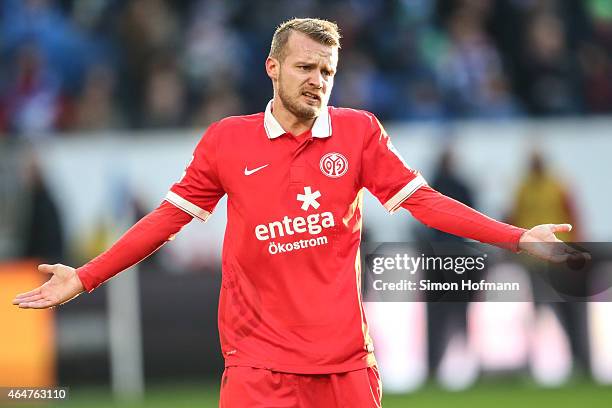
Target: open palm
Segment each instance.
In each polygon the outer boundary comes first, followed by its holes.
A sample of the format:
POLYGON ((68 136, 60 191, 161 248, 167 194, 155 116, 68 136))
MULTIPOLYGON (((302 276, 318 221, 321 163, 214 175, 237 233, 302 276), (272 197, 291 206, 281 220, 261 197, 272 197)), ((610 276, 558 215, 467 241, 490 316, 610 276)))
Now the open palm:
POLYGON ((60 264, 51 265, 45 264, 38 265, 38 270, 53 275, 50 280, 39 287, 30 291, 17 295, 12 303, 22 308, 42 309, 57 306, 70 300, 84 291, 84 288, 74 268, 60 264))
POLYGON ((571 231, 572 226, 569 224, 543 224, 534 227, 524 233, 520 240, 519 249, 523 250, 528 253, 538 258, 556 263, 566 262, 570 259, 589 259, 590 255, 577 250, 567 245, 557 238, 555 233, 571 231))

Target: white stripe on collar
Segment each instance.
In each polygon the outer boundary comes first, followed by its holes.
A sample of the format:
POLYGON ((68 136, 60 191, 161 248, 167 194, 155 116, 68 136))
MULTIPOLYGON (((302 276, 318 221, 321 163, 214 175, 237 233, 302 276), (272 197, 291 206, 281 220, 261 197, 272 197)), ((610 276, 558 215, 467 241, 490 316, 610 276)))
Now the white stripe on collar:
MULTIPOLYGON (((321 114, 316 118, 312 128, 312 137, 323 138, 331 136, 332 132, 331 119, 329 112, 329 108, 325 106, 325 109, 322 109, 321 114)), ((273 100, 270 100, 267 104, 264 116, 264 125, 268 138, 273 139, 283 135, 283 134, 287 133, 273 115, 272 112, 272 106, 273 100)))

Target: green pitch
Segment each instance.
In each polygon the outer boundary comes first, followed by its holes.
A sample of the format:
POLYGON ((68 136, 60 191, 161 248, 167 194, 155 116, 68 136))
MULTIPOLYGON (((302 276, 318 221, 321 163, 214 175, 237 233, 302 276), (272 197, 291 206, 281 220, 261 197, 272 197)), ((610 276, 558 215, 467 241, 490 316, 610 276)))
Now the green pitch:
MULTIPOLYGON (((612 407, 612 387, 604 387, 585 382, 577 382, 559 389, 544 389, 522 382, 483 382, 465 392, 452 392, 444 391, 434 386, 428 386, 417 392, 406 395, 384 395, 383 408, 401 408, 406 407, 429 408, 439 407, 466 408, 511 408, 524 407, 545 408, 549 407, 560 408, 571 407, 608 408, 612 407)), ((172 408, 217 407, 218 399, 218 385, 192 385, 153 385, 148 388, 145 401, 141 404, 112 402, 107 390, 71 388, 69 400, 54 406, 60 408, 86 407, 91 408, 114 407, 137 408, 172 408)))

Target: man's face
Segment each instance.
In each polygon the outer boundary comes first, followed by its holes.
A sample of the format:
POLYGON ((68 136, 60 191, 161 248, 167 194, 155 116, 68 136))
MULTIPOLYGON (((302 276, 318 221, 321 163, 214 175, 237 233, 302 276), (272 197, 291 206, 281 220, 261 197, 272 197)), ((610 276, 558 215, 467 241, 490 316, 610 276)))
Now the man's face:
POLYGON ((268 73, 276 84, 278 97, 286 109, 300 119, 315 119, 327 105, 331 92, 338 61, 338 48, 318 43, 305 35, 294 31, 290 36, 286 45, 284 58, 281 62, 271 59, 267 62, 268 73))

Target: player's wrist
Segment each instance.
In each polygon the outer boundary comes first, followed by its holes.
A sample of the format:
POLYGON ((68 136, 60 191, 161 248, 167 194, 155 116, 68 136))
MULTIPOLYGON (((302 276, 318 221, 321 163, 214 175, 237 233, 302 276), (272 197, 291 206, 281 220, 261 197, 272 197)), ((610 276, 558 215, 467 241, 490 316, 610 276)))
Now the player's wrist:
POLYGON ((85 292, 89 292, 94 289, 92 288, 90 289, 87 283, 87 277, 85 276, 85 272, 82 267, 74 270, 75 274, 74 272, 75 277, 74 279, 75 283, 75 287, 81 291, 79 293, 85 292))
POLYGON ((526 243, 531 241, 530 240, 529 231, 528 229, 519 228, 519 230, 517 242, 515 252, 518 253, 522 253, 526 248, 526 243))

